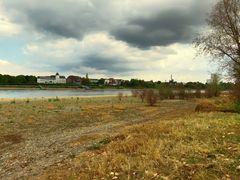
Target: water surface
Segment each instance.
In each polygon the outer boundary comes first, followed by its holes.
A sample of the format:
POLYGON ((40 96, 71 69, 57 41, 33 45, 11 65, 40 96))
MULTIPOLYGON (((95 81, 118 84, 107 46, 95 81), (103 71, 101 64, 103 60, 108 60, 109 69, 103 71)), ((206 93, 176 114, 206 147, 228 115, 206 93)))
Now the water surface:
POLYGON ((125 95, 130 95, 132 91, 128 90, 84 90, 86 91, 80 90, 0 90, 0 98, 30 98, 49 97, 66 97, 77 96, 81 97, 92 96, 106 96, 119 95, 117 94, 122 93, 125 95))

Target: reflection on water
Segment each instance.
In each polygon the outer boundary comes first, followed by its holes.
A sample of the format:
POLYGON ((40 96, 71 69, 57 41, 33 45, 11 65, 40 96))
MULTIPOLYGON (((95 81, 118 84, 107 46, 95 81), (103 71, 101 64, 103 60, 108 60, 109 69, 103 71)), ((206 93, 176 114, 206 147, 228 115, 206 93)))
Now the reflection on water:
POLYGON ((128 90, 96 90, 92 91, 88 90, 89 91, 70 90, 0 90, 0 98, 26 98, 45 97, 56 97, 71 96, 100 96, 117 95, 118 93, 122 93, 125 95, 130 95, 132 91, 128 90))

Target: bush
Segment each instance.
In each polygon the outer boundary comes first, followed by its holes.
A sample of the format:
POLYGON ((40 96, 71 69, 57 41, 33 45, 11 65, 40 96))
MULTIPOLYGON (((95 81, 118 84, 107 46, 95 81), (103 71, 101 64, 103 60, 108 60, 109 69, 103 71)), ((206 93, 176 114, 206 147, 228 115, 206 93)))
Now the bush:
POLYGON ((168 95, 169 97, 169 99, 175 99, 175 95, 173 91, 171 90, 170 90, 168 95))
POLYGON ((240 113, 240 81, 239 80, 235 83, 233 91, 234 104, 234 108, 236 112, 240 113))
POLYGON ((186 98, 186 93, 184 88, 180 88, 178 91, 178 95, 179 99, 183 100, 184 99, 186 98))
POLYGON ((210 98, 214 97, 218 97, 220 94, 220 92, 217 86, 209 85, 206 90, 205 95, 206 93, 206 97, 210 98))
POLYGON ((155 94, 153 90, 148 90, 147 93, 146 98, 147 96, 147 102, 149 106, 154 106, 157 102, 157 98, 158 98, 156 94, 155 94))
POLYGON ((159 88, 159 96, 161 100, 168 99, 174 99, 175 97, 174 93, 173 92, 169 87, 163 86, 159 88))
POLYGON ((240 113, 240 101, 236 101, 234 105, 234 108, 236 112, 240 113))
POLYGON ((202 90, 198 89, 195 91, 195 97, 197 98, 201 98, 202 96, 201 91, 202 90))
POLYGON ((194 93, 191 91, 187 91, 185 94, 186 99, 191 99, 195 98, 195 93, 194 93))
POLYGON ((240 81, 238 82, 236 82, 234 86, 233 92, 232 93, 235 100, 235 101, 240 102, 240 81))
POLYGON ((195 111, 200 112, 208 112, 217 111, 218 109, 217 105, 212 101, 208 99, 204 99, 200 101, 199 100, 197 107, 196 105, 195 111))

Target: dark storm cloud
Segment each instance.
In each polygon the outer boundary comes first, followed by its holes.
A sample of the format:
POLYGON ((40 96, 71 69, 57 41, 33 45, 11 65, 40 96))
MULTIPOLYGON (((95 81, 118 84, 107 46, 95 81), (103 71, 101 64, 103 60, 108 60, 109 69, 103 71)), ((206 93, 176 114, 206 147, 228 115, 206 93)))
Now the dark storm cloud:
POLYGON ((6 7, 12 15, 12 17, 16 22, 21 23, 32 28, 36 31, 47 34, 49 37, 54 36, 60 36, 70 38, 82 39, 84 35, 91 32, 95 32, 100 31, 108 27, 109 23, 108 18, 95 6, 99 6, 101 9, 101 4, 97 3, 93 3, 87 0, 75 1, 61 0, 63 1, 55 0, 49 1, 43 0, 42 2, 38 1, 28 0, 19 1, 13 0, 9 0, 4 3, 6 7))
MULTIPOLYGON (((31 27, 37 31, 47 34, 50 38, 53 36, 60 36, 68 38, 82 39, 87 34, 93 32, 98 32, 103 31, 109 33, 117 39, 138 47, 147 48, 154 46, 166 46, 173 43, 186 43, 190 42, 197 29, 203 26, 206 16, 206 14, 211 6, 209 0, 197 0, 187 1, 186 3, 186 7, 179 5, 185 2, 176 0, 177 1, 170 0, 169 2, 159 1, 167 4, 168 8, 161 7, 152 9, 146 9, 147 15, 143 12, 141 13, 142 10, 136 9, 137 1, 128 9, 132 9, 136 12, 133 16, 131 11, 121 11, 125 6, 123 1, 121 5, 118 0, 81 0, 77 1, 61 0, 54 0, 50 1, 44 0, 40 1, 28 0, 9 0, 4 2, 4 4, 15 21, 19 22, 31 27), (115 6, 117 2, 119 6, 115 6)), ((152 0, 146 0, 149 4, 151 4, 152 0)))
POLYGON ((181 12, 174 12, 168 11, 170 12, 162 13, 150 19, 144 19, 142 18, 129 21, 128 25, 122 28, 117 29, 112 32, 114 36, 118 39, 122 40, 136 46, 143 47, 148 47, 161 45, 164 46, 174 43, 178 42, 179 43, 183 43, 190 42, 195 31, 188 16, 184 16, 181 12))
POLYGON ((210 7, 208 3, 204 3, 202 2, 194 3, 189 9, 185 10, 181 10, 175 9, 164 11, 150 17, 137 17, 133 19, 130 19, 125 27, 115 29, 111 32, 116 38, 138 47, 143 48, 148 48, 152 46, 166 46, 175 43, 190 43, 198 31, 198 29, 204 26, 207 12, 210 7))
POLYGON ((105 71, 105 72, 114 73, 123 73, 135 70, 128 65, 130 64, 126 65, 126 61, 117 57, 107 57, 100 55, 96 55, 92 54, 94 55, 89 55, 85 57, 82 63, 83 66, 85 67, 92 68, 105 71))
POLYGON ((103 55, 97 54, 92 54, 84 57, 82 57, 74 63, 68 63, 64 65, 59 66, 59 70, 60 69, 63 71, 76 71, 87 69, 93 69, 104 72, 105 73, 110 75, 111 74, 119 73, 122 74, 127 74, 133 72, 138 69, 139 71, 139 68, 136 69, 130 66, 132 65, 125 60, 117 57, 108 57, 103 55))

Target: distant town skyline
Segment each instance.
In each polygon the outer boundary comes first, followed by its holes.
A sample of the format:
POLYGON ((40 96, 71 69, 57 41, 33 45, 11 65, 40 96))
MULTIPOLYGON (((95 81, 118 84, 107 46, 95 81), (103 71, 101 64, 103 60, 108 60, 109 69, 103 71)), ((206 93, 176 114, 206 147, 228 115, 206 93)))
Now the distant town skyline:
POLYGON ((125 0, 121 1, 117 0, 54 0, 50 1, 44 0, 40 1, 34 0, 2 0, 0 4, 0 74, 20 75, 19 74, 40 76, 45 75, 54 74, 58 72, 67 76, 72 75, 84 76, 87 72, 93 78, 112 78, 130 79, 134 78, 148 80, 159 81, 168 81, 172 73, 174 80, 181 82, 197 81, 204 82, 210 77, 210 74, 216 71, 214 64, 209 64, 209 57, 196 57, 196 52, 191 42, 195 36, 206 28, 206 24, 205 20, 209 11, 213 5, 215 1, 204 0, 200 1, 192 0, 171 0, 167 1, 163 0, 141 0, 137 1, 125 0))

